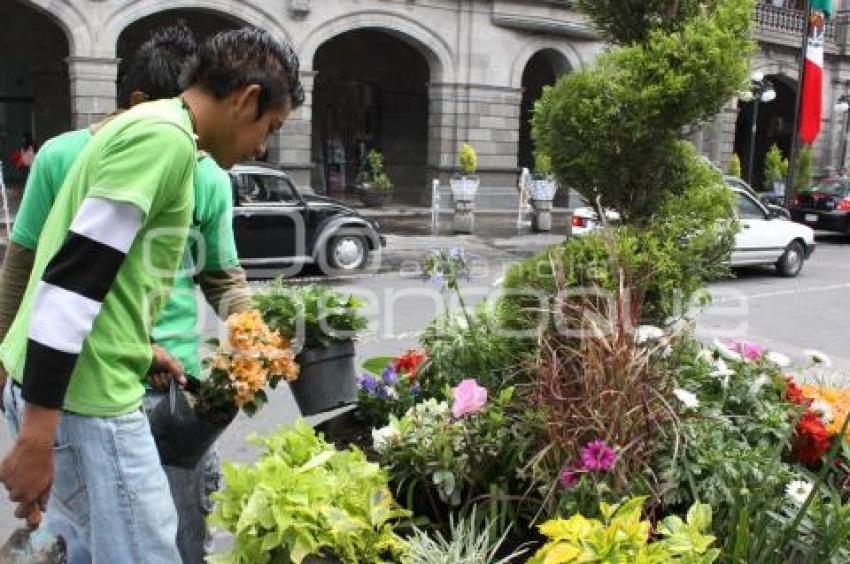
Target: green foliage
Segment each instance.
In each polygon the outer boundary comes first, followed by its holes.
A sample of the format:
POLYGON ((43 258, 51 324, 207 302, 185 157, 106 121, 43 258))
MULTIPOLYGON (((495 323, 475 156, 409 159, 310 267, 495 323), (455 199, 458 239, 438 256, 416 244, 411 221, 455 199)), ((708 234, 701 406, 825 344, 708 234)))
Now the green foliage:
POLYGON ((370 358, 363 362, 362 366, 364 370, 376 376, 380 375, 386 366, 394 360, 394 357, 382 356, 370 358))
POLYGON ((278 279, 254 296, 254 302, 269 327, 280 332, 281 336, 291 340, 303 340, 304 349, 327 347, 336 342, 343 342, 354 338, 368 327, 368 320, 357 311, 364 306, 363 301, 352 295, 347 297, 322 285, 287 286, 282 279, 278 279))
POLYGON ((785 161, 777 144, 773 144, 768 152, 765 161, 764 180, 771 189, 774 182, 780 182, 784 180, 787 173, 787 166, 783 164, 785 161))
POLYGON ((496 555, 507 536, 508 530, 499 537, 494 539, 493 524, 486 519, 478 519, 474 507, 468 516, 455 521, 453 515, 450 523, 448 539, 439 531, 434 532, 433 536, 424 531, 417 529, 409 540, 408 564, 510 564, 525 551, 518 550, 498 559, 496 555))
MULTIPOLYGON (((653 216, 667 195, 680 196, 703 172, 680 140, 682 127, 714 114, 737 92, 747 76, 749 55, 754 51, 750 36, 752 0, 717 0, 698 10, 671 33, 660 29, 649 31, 646 42, 614 50, 600 56, 592 70, 571 73, 546 90, 535 106, 533 132, 538 149, 551 155, 555 172, 560 184, 575 189, 588 201, 619 212, 625 224, 645 222, 653 216)), ((616 2, 617 14, 622 15, 622 3, 616 2)))
POLYGON ((741 178, 742 174, 741 165, 740 159, 737 154, 733 153, 728 166, 727 173, 728 175, 733 176, 737 178, 741 178))
POLYGON ((811 186, 812 182, 814 166, 814 157, 812 147, 808 145, 801 148, 797 155, 797 163, 794 180, 794 192, 802 192, 806 190, 811 186))
POLYGON ((534 173, 539 177, 545 179, 549 178, 553 174, 551 157, 542 151, 537 151, 535 154, 535 158, 534 173))
POLYGON ((385 193, 391 193, 393 190, 393 185, 385 169, 384 156, 378 151, 373 149, 368 152, 355 181, 364 187, 368 186, 369 189, 385 193))
POLYGON ((641 519, 644 497, 635 497, 613 506, 604 503, 600 503, 601 520, 587 518, 578 513, 567 519, 553 519, 541 525, 540 530, 550 540, 529 560, 529 564, 551 564, 629 562, 648 564, 662 564, 670 562, 679 562, 693 564, 708 564, 716 560, 721 551, 711 547, 715 540, 714 536, 706 533, 712 522, 712 508, 705 504, 694 504, 687 512, 686 521, 675 515, 667 517, 660 522, 657 529, 659 539, 650 542, 651 522, 641 519))
POLYGON ((459 157, 460 171, 465 175, 474 175, 477 169, 477 156, 473 147, 469 143, 464 143, 461 147, 459 157))
POLYGON ((317 436, 306 423, 300 421, 292 428, 284 428, 265 438, 252 438, 253 442, 263 447, 264 452, 253 466, 224 463, 225 488, 213 495, 216 506, 209 523, 224 529, 234 535, 233 549, 227 554, 213 557, 211 562, 241 564, 300 563, 309 555, 333 555, 348 563, 375 562, 395 562, 404 555, 406 545, 394 532, 394 525, 410 514, 398 507, 388 489, 386 474, 376 464, 368 462, 360 450, 339 451, 317 436))

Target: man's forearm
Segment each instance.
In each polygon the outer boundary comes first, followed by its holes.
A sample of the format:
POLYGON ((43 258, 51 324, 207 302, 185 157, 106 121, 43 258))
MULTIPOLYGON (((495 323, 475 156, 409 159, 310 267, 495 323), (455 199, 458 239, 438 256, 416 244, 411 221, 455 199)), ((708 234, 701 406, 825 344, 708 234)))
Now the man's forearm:
POLYGON ((221 318, 225 319, 234 313, 242 312, 252 308, 252 298, 251 291, 248 286, 244 270, 238 266, 227 270, 202 272, 198 276, 198 282, 207 301, 210 305, 221 318))
POLYGON ((4 338, 16 316, 24 295, 34 264, 35 252, 14 242, 10 241, 8 246, 4 263, 0 275, 0 342, 4 338))

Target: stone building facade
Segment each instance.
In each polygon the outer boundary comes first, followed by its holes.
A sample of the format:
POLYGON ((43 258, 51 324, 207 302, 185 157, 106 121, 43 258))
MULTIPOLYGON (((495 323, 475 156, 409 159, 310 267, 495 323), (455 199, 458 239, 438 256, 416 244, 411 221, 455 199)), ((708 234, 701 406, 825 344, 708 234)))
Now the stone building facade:
MULTIPOLYGON (((531 165, 530 110, 543 87, 564 74, 587 67, 605 46, 567 0, 7 0, 0 4, 0 20, 8 31, 0 36, 0 159, 16 146, 22 133, 30 130, 39 142, 69 128, 87 125, 115 109, 116 84, 124 61, 155 27, 182 19, 202 38, 222 29, 248 24, 260 26, 293 43, 300 57, 307 102, 291 118, 271 147, 270 159, 286 168, 300 185, 312 184, 318 191, 338 192, 351 185, 364 151, 375 147, 385 154, 389 172, 396 182, 398 200, 421 205, 428 200, 430 178, 447 179, 456 169, 459 144, 470 142, 478 152, 482 188, 495 194, 512 192, 518 167, 531 165)), ((795 26, 802 25, 802 14, 783 0, 769 0, 760 4, 754 16, 761 49, 754 65, 783 87, 774 110, 762 108, 755 154, 757 160, 770 136, 780 139, 788 129, 787 96, 795 97, 799 41, 795 26)), ((838 96, 850 89, 850 60, 844 14, 839 11, 829 31, 827 47, 824 130, 817 147, 820 167, 835 166, 845 119, 831 110, 838 96)), ((693 141, 713 160, 725 166, 734 150, 746 158, 749 107, 732 100, 714 120, 693 130, 693 141)))

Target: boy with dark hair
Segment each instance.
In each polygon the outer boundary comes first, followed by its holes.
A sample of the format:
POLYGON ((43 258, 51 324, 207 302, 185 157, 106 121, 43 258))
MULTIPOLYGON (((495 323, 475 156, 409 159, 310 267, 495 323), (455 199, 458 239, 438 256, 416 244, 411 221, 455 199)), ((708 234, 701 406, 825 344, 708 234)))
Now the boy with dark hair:
MULTIPOLYGON (((229 177, 209 156, 201 155, 196 163, 194 177, 193 244, 188 245, 181 268, 175 277, 171 294, 153 329, 153 340, 165 350, 155 349, 155 371, 171 368, 175 372, 183 368, 189 374, 200 377, 198 314, 195 296, 193 273, 211 307, 223 316, 250 308, 250 295, 244 272, 239 268, 232 228, 232 200, 229 177)), ((18 212, 0 279, 0 339, 4 337, 17 312, 32 269, 36 246, 47 216, 71 166, 102 122, 91 127, 66 133, 48 141, 36 160, 26 193, 18 212)), ((118 91, 120 111, 145 101, 174 97, 180 93, 180 78, 185 65, 198 50, 193 33, 180 21, 177 25, 157 30, 136 52, 123 74, 118 91)), ((211 450, 195 470, 164 467, 178 514, 177 544, 184 562, 201 562, 207 551, 205 518, 211 508, 207 497, 219 480, 220 472, 217 455, 211 450)), ((59 511, 50 511, 46 521, 48 530, 65 538, 72 563, 91 561, 87 551, 59 511)), ((20 389, 13 387, 5 394, 7 423, 14 434, 19 424, 20 389)), ((157 389, 149 389, 145 397, 145 408, 153 407, 163 396, 157 389)), ((156 373, 149 376, 153 383, 168 386, 167 380, 156 373)), ((37 520, 38 514, 32 516, 31 525, 37 520)))
POLYGON ((39 239, 32 275, 21 308, 3 344, 3 361, 21 389, 25 407, 19 437, 0 467, 0 475, 21 518, 48 499, 72 521, 97 563, 176 562, 181 559, 175 545, 176 515, 145 416, 139 410, 144 389, 141 383, 152 361, 148 313, 158 314, 156 297, 169 293, 173 275, 182 258, 193 205, 192 180, 197 148, 208 151, 224 168, 264 151, 267 136, 280 128, 291 110, 303 102, 303 91, 298 80, 298 61, 290 47, 279 44, 270 34, 252 27, 220 34, 202 47, 181 98, 140 105, 111 120, 89 141, 69 171, 39 239), (205 82, 206 60, 226 87, 205 82))

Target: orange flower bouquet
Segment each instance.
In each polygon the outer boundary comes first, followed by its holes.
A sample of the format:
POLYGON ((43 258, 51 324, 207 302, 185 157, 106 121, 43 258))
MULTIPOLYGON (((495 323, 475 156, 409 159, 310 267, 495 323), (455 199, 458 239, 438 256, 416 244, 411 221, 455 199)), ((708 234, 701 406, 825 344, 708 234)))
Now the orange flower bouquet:
POLYGON ((259 311, 251 310, 231 315, 227 320, 228 340, 206 364, 209 369, 209 377, 199 384, 194 407, 199 416, 214 420, 217 416, 241 409, 248 415, 253 415, 268 399, 264 389, 268 386, 274 389, 281 380, 291 382, 298 378, 298 369, 289 342, 265 324, 259 311))
POLYGON ((265 390, 267 386, 274 388, 281 380, 292 381, 297 378, 298 368, 288 341, 267 327, 258 311, 248 311, 232 315, 227 321, 227 340, 205 364, 209 371, 208 378, 202 381, 190 379, 191 400, 173 384, 169 394, 147 415, 162 464, 188 469, 194 469, 202 457, 233 420, 240 409, 248 415, 252 415, 268 400, 265 390))

